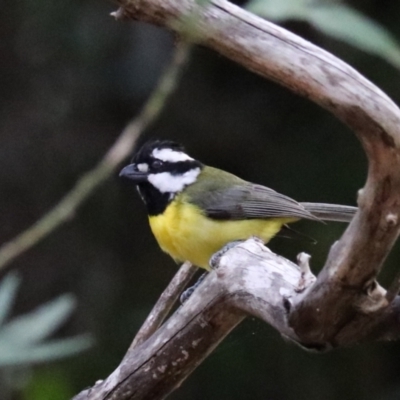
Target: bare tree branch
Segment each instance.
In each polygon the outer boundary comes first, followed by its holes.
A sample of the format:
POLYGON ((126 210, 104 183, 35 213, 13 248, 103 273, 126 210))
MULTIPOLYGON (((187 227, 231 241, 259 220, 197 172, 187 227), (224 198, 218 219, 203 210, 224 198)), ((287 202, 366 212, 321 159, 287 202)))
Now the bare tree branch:
MULTIPOLYGON (((360 209, 341 239, 332 249, 324 269, 319 276, 316 284, 295 306, 290 320, 303 334, 307 333, 310 343, 334 341, 340 326, 354 314, 348 305, 355 302, 354 294, 348 297, 350 287, 362 289, 364 293, 375 287, 375 279, 399 232, 400 194, 400 159, 399 155, 400 129, 400 113, 398 107, 379 89, 347 64, 320 48, 277 26, 241 9, 225 0, 213 0, 199 15, 197 26, 197 40, 261 75, 272 79, 326 108, 350 127, 360 140, 369 160, 369 173, 365 187, 361 190, 358 201, 360 209), (338 313, 336 325, 330 324, 332 306, 338 313), (299 321, 304 321, 307 314, 307 325, 303 328, 299 321), (326 290, 328 281, 331 288, 326 290), (312 330, 309 325, 316 325, 312 330)), ((182 25, 178 23, 194 6, 194 0, 173 1, 169 0, 120 0, 125 16, 166 26, 179 33, 182 25)), ((359 307, 370 311, 388 305, 383 292, 373 291, 373 305, 361 298, 356 301, 359 307)))
POLYGON ((129 156, 138 137, 159 115, 168 97, 173 91, 176 85, 179 74, 188 57, 190 45, 185 42, 180 42, 177 47, 171 63, 154 91, 138 116, 129 123, 103 158, 95 168, 87 173, 78 181, 73 189, 48 213, 29 228, 10 241, 0 246, 0 270, 21 254, 38 243, 62 224, 72 218, 76 210, 89 196, 95 189, 111 175, 122 160, 129 156))
MULTIPOLYGON (((163 399, 185 379, 235 326, 242 321, 245 315, 252 315, 260 318, 274 327, 286 338, 301 345, 302 340, 288 323, 291 302, 303 294, 300 292, 312 286, 315 279, 304 279, 304 269, 273 253, 257 240, 251 239, 225 253, 219 260, 217 269, 209 274, 185 304, 156 332, 146 341, 140 345, 130 349, 116 370, 104 381, 100 381, 92 388, 77 395, 73 400, 140 399, 163 399)), ((354 321, 354 338, 358 341, 388 339, 398 337, 400 333, 399 314, 398 305, 382 314, 375 330, 366 331, 358 329, 357 320, 354 321)), ((341 343, 350 344, 355 342, 341 343)))
MULTIPOLYGON (((359 210, 340 240, 332 246, 325 266, 316 279, 310 272, 304 256, 299 267, 272 253, 255 240, 251 240, 230 250, 219 258, 219 267, 208 276, 185 305, 145 342, 129 351, 120 365, 105 381, 78 395, 75 399, 162 399, 182 382, 189 374, 245 315, 255 315, 272 325, 284 336, 305 347, 322 350, 366 341, 397 338, 400 332, 399 317, 398 283, 393 284, 389 295, 375 280, 399 232, 400 192, 400 112, 396 105, 379 89, 344 62, 306 41, 223 0, 213 0, 197 14, 195 40, 219 52, 258 74, 274 80, 324 107, 349 126, 360 140, 369 160, 368 177, 364 188, 360 190, 358 201, 359 210)), ((145 21, 166 27, 179 34, 186 34, 183 22, 196 6, 195 0, 119 0, 121 7, 117 15, 145 21)))

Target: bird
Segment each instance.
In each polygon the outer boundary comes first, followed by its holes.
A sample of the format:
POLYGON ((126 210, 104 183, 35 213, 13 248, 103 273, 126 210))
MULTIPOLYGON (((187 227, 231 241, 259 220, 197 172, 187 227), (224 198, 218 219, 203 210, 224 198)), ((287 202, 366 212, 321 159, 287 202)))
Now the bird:
POLYGON ((177 263, 188 261, 197 266, 210 271, 210 257, 229 243, 237 241, 242 241, 255 236, 267 243, 286 225, 301 219, 317 221, 325 220, 349 222, 357 211, 357 207, 318 203, 300 203, 265 186, 249 182, 221 169, 208 166, 189 155, 181 144, 168 140, 151 140, 146 142, 135 152, 130 164, 121 169, 120 176, 134 183, 147 209, 150 227, 161 249, 172 257, 177 263))

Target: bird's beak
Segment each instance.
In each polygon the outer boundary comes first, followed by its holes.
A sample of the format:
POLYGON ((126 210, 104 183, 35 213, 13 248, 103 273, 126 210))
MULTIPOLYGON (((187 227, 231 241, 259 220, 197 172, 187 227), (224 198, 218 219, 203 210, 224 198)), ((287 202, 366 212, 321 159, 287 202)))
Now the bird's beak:
POLYGON ((140 183, 145 182, 147 181, 148 173, 146 172, 142 172, 137 170, 136 164, 130 164, 122 169, 120 172, 119 176, 122 177, 132 180, 136 183, 140 183))

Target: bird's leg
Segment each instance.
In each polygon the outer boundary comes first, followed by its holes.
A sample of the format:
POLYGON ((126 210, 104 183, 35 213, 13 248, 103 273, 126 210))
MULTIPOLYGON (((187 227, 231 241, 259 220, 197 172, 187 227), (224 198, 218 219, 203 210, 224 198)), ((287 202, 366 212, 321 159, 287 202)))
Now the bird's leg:
POLYGON ((209 263, 211 269, 216 269, 218 266, 219 261, 222 256, 228 251, 234 247, 244 242, 246 240, 238 240, 227 243, 226 245, 225 245, 218 251, 211 256, 209 263))
POLYGON ((195 290, 201 283, 207 275, 208 273, 209 272, 204 272, 206 273, 203 273, 193 286, 190 287, 183 291, 180 297, 180 300, 181 304, 182 304, 187 301, 192 294, 195 290))

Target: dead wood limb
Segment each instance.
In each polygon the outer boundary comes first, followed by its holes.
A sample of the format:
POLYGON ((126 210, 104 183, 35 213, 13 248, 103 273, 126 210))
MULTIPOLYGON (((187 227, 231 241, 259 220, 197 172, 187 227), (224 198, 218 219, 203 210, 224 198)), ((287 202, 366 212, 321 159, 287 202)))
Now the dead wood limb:
POLYGON ((302 273, 299 267, 269 251, 257 240, 252 239, 232 249, 222 256, 219 268, 210 273, 187 301, 158 331, 142 344, 130 349, 119 366, 105 381, 97 383, 93 388, 78 395, 74 400, 91 399, 162 399, 182 382, 189 374, 247 314, 253 314, 269 322, 287 337, 297 341, 296 335, 286 323, 286 299, 298 295, 296 291, 302 273))
MULTIPOLYGON (((353 130, 361 142, 368 158, 369 168, 366 185, 360 192, 358 201, 360 209, 341 239, 333 247, 323 270, 319 275, 316 283, 293 307, 290 319, 293 327, 307 337, 310 345, 330 343, 336 345, 337 335, 348 335, 343 330, 349 321, 359 312, 371 313, 388 306, 384 291, 376 285, 375 279, 399 232, 400 196, 400 113, 398 108, 383 92, 352 68, 334 56, 301 38, 224 0, 213 0, 207 7, 198 12, 196 27, 196 40, 261 75, 274 80, 326 108, 353 130), (358 304, 355 308, 349 304, 358 304)), ((194 0, 120 0, 120 4, 126 16, 167 27, 179 34, 184 25, 177 23, 194 10, 195 4, 194 0)))
MULTIPOLYGON (((386 290, 377 284, 376 279, 386 257, 399 233, 400 197, 400 112, 397 106, 380 90, 351 67, 334 56, 289 32, 257 17, 224 0, 214 0, 205 8, 197 11, 195 41, 211 48, 266 78, 272 79, 324 107, 349 126, 358 137, 368 157, 369 165, 367 181, 358 198, 359 210, 340 240, 332 246, 326 264, 316 279, 305 278, 306 267, 301 269, 284 259, 269 252, 258 242, 251 240, 227 252, 220 260, 220 267, 208 276, 185 305, 148 340, 128 353, 119 367, 106 381, 94 387, 88 399, 161 399, 178 386, 230 330, 247 314, 258 316, 276 328, 283 335, 308 348, 323 349, 352 344, 367 340, 391 339, 399 337, 399 301, 395 293, 386 294, 386 290)), ((185 25, 178 22, 194 11, 195 0, 119 0, 121 7, 119 15, 164 26, 178 34, 186 34, 185 25)))
MULTIPOLYGON (((298 344, 303 345, 303 338, 297 334, 289 324, 291 305, 298 298, 302 296, 302 291, 314 286, 315 278, 309 276, 304 280, 304 269, 273 253, 256 239, 250 239, 227 252, 219 259, 219 267, 210 273, 185 304, 156 332, 145 342, 129 350, 119 366, 105 381, 99 382, 92 388, 79 394, 74 400, 137 399, 150 399, 155 400, 164 398, 181 383, 246 315, 253 315, 272 325, 285 337, 298 344)), ((354 336, 340 344, 345 345, 367 340, 392 339, 399 336, 400 331, 399 316, 399 305, 395 304, 381 314, 375 329, 365 330, 354 330, 354 336)), ((359 322, 356 318, 352 323, 357 326, 359 322)), ((317 351, 323 346, 314 346, 317 351)))

